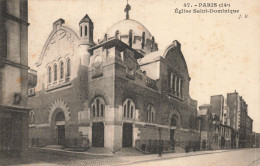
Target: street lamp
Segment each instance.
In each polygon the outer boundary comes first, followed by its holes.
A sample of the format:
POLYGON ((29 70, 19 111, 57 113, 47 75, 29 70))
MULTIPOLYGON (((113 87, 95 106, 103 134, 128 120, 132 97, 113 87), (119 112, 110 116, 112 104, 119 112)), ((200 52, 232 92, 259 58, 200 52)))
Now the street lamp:
POLYGON ((199 123, 199 150, 201 150, 201 129, 202 125, 201 127, 202 117, 198 117, 199 123))

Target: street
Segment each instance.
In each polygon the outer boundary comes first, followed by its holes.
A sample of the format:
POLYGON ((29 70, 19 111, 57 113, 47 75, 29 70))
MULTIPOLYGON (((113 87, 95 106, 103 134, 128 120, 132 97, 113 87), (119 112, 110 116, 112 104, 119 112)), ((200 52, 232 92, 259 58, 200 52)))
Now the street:
POLYGON ((191 166, 189 165, 198 166, 260 166, 260 149, 242 149, 226 151, 227 150, 211 151, 194 152, 186 153, 175 153, 163 154, 162 158, 155 154, 151 155, 135 156, 123 156, 119 154, 111 155, 95 155, 83 153, 68 152, 39 149, 33 149, 28 150, 21 159, 4 160, 0 160, 0 165, 23 165, 28 166, 41 165, 45 166, 58 165, 94 165, 127 165, 164 166, 191 166))
POLYGON ((260 150, 259 148, 257 149, 247 149, 224 152, 209 154, 198 155, 194 156, 184 157, 169 159, 152 161, 130 164, 128 165, 149 166, 191 166, 189 165, 196 166, 259 166, 260 164, 260 150))

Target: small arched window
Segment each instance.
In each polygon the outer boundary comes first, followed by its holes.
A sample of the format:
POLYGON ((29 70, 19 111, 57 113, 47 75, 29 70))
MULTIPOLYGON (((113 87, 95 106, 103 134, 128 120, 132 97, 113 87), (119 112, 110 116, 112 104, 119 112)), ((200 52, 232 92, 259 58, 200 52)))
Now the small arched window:
POLYGON ((107 41, 108 39, 108 35, 106 33, 104 36, 104 41, 107 41))
POLYGON ((67 61, 67 76, 68 78, 71 74, 71 60, 69 58, 67 61))
POLYGON ((35 115, 34 110, 31 110, 29 114, 30 122, 30 124, 34 124, 35 122, 35 115))
POLYGON ((63 79, 64 77, 64 63, 62 61, 60 64, 60 79, 63 79))
POLYGON ((123 107, 123 117, 126 118, 130 119, 134 119, 135 113, 135 106, 134 102, 130 99, 128 99, 124 102, 123 107))
POLYGON ((95 98, 91 105, 92 111, 92 116, 95 117, 104 117, 105 106, 105 102, 104 101, 101 97, 97 97, 96 100, 95 98))
POLYGON ((85 36, 87 36, 87 26, 85 24, 85 36))
POLYGON ((130 49, 132 46, 133 38, 132 40, 133 33, 131 29, 129 32, 129 45, 130 49))
POLYGON ((147 110, 147 121, 150 122, 155 122, 155 110, 153 106, 152 105, 148 105, 147 110))
POLYGON ((119 38, 119 34, 120 34, 118 29, 115 33, 115 36, 118 40, 119 38))
POLYGON ((82 38, 82 25, 80 28, 80 35, 82 38))
POLYGON ((55 63, 54 68, 54 81, 57 81, 57 65, 55 63))
POLYGON ((51 67, 48 67, 48 83, 51 83, 51 67))

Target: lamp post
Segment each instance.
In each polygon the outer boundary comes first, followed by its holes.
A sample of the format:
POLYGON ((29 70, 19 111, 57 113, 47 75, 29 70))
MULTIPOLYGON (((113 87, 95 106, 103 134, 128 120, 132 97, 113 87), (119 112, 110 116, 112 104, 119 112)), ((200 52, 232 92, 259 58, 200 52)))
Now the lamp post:
POLYGON ((162 128, 159 127, 158 129, 159 135, 159 141, 158 152, 158 156, 161 157, 162 156, 162 152, 161 141, 161 136, 162 128))

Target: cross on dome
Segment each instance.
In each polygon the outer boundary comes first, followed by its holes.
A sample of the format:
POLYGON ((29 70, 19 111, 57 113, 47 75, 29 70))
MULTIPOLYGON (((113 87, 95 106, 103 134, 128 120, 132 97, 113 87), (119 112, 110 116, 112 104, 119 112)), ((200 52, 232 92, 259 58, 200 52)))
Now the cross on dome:
POLYGON ((125 10, 124 8, 124 12, 126 12, 126 19, 129 19, 129 11, 131 10, 131 6, 128 4, 128 0, 127 0, 127 4, 125 10))

